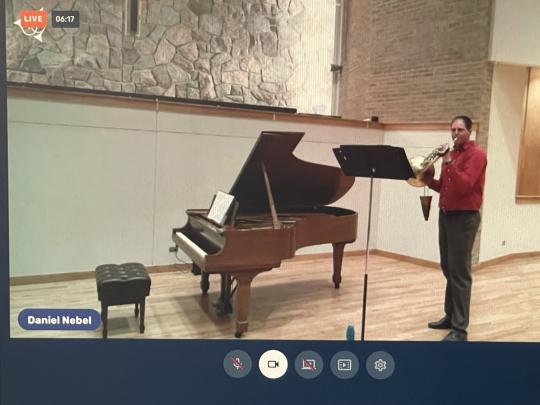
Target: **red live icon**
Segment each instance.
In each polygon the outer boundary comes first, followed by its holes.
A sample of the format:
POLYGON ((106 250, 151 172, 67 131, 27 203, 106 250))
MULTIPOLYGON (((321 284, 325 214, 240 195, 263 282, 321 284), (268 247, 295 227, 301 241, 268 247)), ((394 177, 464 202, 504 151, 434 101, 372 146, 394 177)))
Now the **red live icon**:
POLYGON ((47 24, 47 12, 44 10, 22 10, 20 14, 21 20, 21 26, 24 28, 46 28, 47 24))

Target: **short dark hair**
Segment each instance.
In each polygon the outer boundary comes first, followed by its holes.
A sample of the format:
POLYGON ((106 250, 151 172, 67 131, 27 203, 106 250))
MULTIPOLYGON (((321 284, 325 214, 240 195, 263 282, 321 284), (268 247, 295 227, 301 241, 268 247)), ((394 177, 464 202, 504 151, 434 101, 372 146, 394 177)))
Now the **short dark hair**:
POLYGON ((452 124, 457 120, 462 120, 464 123, 467 130, 468 131, 470 132, 472 128, 472 122, 471 118, 465 115, 458 115, 452 119, 451 124, 452 124))

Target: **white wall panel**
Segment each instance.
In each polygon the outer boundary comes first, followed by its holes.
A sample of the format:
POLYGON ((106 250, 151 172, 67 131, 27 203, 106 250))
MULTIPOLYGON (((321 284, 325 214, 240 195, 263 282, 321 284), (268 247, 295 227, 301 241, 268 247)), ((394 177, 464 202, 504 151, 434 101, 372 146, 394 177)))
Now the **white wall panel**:
MULTIPOLYGON (((296 157, 312 162, 337 166, 331 147, 353 143, 382 143, 382 131, 323 125, 169 113, 123 108, 116 108, 11 98, 8 102, 9 135, 10 243, 11 275, 17 276, 94 270, 95 265, 112 262, 139 261, 147 265, 173 264, 177 259, 167 250, 171 244, 171 229, 184 224, 186 208, 207 208, 216 190, 228 191, 261 131, 266 130, 296 131, 307 132, 295 153, 296 157)), ((359 237, 357 243, 348 249, 363 249, 365 245, 365 227, 367 219, 368 181, 360 179, 346 196, 334 204, 359 211, 359 237)), ((303 249, 300 253, 330 251, 330 245, 303 249)), ((376 195, 373 218, 377 217, 376 195)), ((377 225, 375 220, 372 234, 376 235, 377 225)))
MULTIPOLYGON (((425 155, 441 143, 450 141, 448 131, 385 131, 326 125, 169 113, 121 108, 108 109, 104 107, 9 98, 8 103, 9 125, 10 255, 12 276, 87 271, 102 263, 111 262, 138 261, 151 265, 175 263, 175 256, 169 252, 171 228, 184 225, 186 208, 207 208, 216 190, 228 191, 261 130, 301 131, 307 133, 294 153, 299 158, 311 162, 337 166, 331 147, 343 144, 384 144, 404 147, 408 156, 425 155)), ((489 150, 480 257, 481 261, 511 253, 540 250, 540 206, 514 204, 515 177, 518 155, 523 90, 526 80, 526 69, 498 65, 495 70, 489 150)), ((432 212, 428 222, 423 219, 418 197, 424 192, 400 181, 376 180, 374 184, 371 243, 370 247, 433 261, 438 261, 437 231, 438 195, 433 192, 432 212)), ((350 249, 365 249, 369 196, 369 179, 357 179, 353 189, 335 204, 359 212, 358 240, 350 249)), ((330 245, 303 249, 300 253, 331 251, 330 245)))
POLYGON ((34 124, 10 123, 8 128, 9 138, 9 206, 10 234, 10 263, 13 275, 24 275, 58 273, 89 270, 102 263, 132 261, 147 262, 151 261, 153 176, 154 159, 153 150, 154 134, 150 132, 34 124))
POLYGON ((57 102, 44 100, 37 100, 9 97, 8 112, 10 122, 37 123, 41 125, 50 125, 107 128, 116 128, 138 130, 155 130, 155 111, 143 109, 134 109, 95 105, 82 105, 74 103, 57 102))

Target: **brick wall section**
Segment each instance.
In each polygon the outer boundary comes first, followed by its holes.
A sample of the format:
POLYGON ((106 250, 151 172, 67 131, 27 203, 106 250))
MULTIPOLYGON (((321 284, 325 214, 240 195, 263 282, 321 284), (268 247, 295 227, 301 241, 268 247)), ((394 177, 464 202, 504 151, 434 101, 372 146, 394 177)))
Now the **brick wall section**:
MULTIPOLYGON (((455 115, 466 114, 481 124, 477 138, 479 144, 487 149, 491 84, 493 66, 488 60, 491 17, 493 1, 487 0, 348 0, 347 5, 346 31, 344 49, 344 65, 340 105, 340 114, 345 118, 363 119, 375 115, 383 122, 407 122, 446 121, 455 115)), ((478 261, 480 231, 473 252, 473 262, 478 261)))
POLYGON ((368 104, 367 91, 370 79, 369 75, 370 55, 369 49, 372 42, 371 31, 371 6, 372 0, 345 0, 344 21, 344 26, 345 33, 343 37, 343 73, 340 94, 340 115, 357 119, 362 119, 369 116, 364 106, 368 104))
POLYGON ((483 96, 486 86, 490 87, 491 67, 487 60, 490 34, 491 0, 357 0, 348 2, 345 54, 341 108, 342 115, 349 118, 363 118, 377 114, 383 122, 436 121, 447 120, 449 116, 461 113, 469 114, 479 121, 484 100, 483 96))

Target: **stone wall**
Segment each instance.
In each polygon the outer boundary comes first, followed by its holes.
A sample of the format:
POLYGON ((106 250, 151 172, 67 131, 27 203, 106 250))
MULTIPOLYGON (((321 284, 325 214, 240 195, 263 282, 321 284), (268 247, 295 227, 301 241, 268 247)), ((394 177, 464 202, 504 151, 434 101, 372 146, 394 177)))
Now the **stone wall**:
POLYGON ((293 75, 295 64, 290 49, 301 40, 301 35, 295 28, 295 23, 305 13, 303 0, 140 0, 139 29, 137 34, 127 32, 127 0, 6 0, 7 76, 9 81, 188 98, 281 106, 290 105, 292 94, 287 87, 287 80, 293 75), (21 9, 42 7, 46 10, 80 10, 80 29, 58 29, 48 26, 44 33, 42 43, 23 34, 18 26, 13 25, 21 9))

